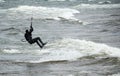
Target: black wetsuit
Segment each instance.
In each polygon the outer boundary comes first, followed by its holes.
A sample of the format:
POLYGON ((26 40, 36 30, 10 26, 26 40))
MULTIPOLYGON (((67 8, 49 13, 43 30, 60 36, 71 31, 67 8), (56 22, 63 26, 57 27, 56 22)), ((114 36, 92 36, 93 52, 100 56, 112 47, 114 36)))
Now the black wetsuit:
POLYGON ((31 44, 36 43, 38 44, 40 48, 42 48, 44 44, 40 38, 41 37, 37 37, 32 39, 32 36, 33 28, 31 24, 30 29, 31 30, 26 30, 26 32, 24 36, 25 36, 25 38, 28 42, 29 43, 31 44))

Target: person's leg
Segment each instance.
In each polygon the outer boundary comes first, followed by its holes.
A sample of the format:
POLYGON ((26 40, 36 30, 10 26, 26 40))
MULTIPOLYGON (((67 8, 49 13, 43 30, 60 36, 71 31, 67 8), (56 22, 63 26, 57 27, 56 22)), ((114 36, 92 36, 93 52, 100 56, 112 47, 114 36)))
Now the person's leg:
POLYGON ((37 37, 37 38, 42 45, 44 45, 44 44, 40 37, 37 37))
POLYGON ((41 48, 43 47, 38 43, 40 42, 36 41, 37 45, 39 45, 40 49, 41 48))
POLYGON ((34 38, 33 40, 32 38, 32 43, 35 43, 36 42, 39 47, 42 48, 42 44, 41 46, 38 40, 40 40, 38 38, 34 38))

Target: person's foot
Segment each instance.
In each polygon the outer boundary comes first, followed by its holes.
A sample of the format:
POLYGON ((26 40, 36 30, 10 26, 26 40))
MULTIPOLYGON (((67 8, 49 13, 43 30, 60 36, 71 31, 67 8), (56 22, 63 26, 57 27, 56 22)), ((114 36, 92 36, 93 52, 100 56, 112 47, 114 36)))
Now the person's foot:
POLYGON ((47 44, 47 42, 46 42, 42 44, 44 45, 43 46, 47 44))
POLYGON ((43 46, 40 46, 40 48, 43 48, 43 46))
POLYGON ((42 49, 44 46, 45 44, 46 46, 47 42, 45 42, 44 44, 43 42, 42 49))
POLYGON ((44 46, 41 46, 41 50, 43 47, 44 46))

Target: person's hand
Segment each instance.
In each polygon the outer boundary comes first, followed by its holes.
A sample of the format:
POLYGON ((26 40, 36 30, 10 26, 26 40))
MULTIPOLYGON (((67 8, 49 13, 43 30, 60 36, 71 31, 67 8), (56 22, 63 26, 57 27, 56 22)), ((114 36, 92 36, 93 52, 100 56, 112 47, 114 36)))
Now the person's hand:
POLYGON ((32 28, 32 24, 30 27, 32 28))
POLYGON ((32 23, 33 17, 31 17, 31 26, 30 26, 32 29, 32 23))

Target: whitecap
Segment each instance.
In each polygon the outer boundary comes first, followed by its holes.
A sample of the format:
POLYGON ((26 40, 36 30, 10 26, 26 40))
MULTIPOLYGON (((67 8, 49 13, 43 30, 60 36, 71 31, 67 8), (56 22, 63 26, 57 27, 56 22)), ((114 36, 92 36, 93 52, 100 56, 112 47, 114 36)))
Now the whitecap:
POLYGON ((76 0, 47 0, 50 1, 57 1, 61 2, 66 1, 78 1, 76 0))
POLYGON ((4 52, 9 53, 22 53, 22 54, 26 53, 24 54, 28 53, 26 54, 36 55, 32 57, 28 57, 20 60, 19 59, 18 57, 18 61, 22 61, 32 63, 39 63, 43 62, 56 61, 62 61, 66 60, 69 61, 73 61, 80 58, 88 56, 94 56, 98 58, 98 57, 102 58, 100 57, 116 57, 120 58, 120 49, 118 48, 112 47, 102 43, 97 43, 90 41, 75 39, 67 39, 69 38, 66 39, 58 40, 52 43, 48 43, 43 49, 39 50, 13 50, 15 49, 9 50, 3 50, 4 52))
POLYGON ((80 55, 83 56, 96 55, 94 54, 99 55, 103 55, 116 57, 120 57, 119 55, 120 49, 113 47, 111 47, 105 44, 101 43, 97 43, 90 41, 75 39, 65 39, 58 41, 55 43, 49 45, 53 45, 50 47, 54 46, 52 47, 58 49, 63 49, 67 51, 71 51, 69 50, 75 51, 79 51, 80 55))
POLYGON ((42 58, 38 60, 32 60, 27 62, 34 63, 46 62, 53 61, 62 61, 64 60, 73 61, 80 58, 88 56, 92 56, 101 57, 99 58, 104 57, 117 57, 119 58, 120 56, 119 55, 120 49, 113 47, 111 47, 105 44, 99 43, 97 43, 90 41, 75 39, 63 39, 47 45, 46 48, 45 48, 40 51, 49 51, 45 54, 44 54, 42 58))
POLYGON ((6 2, 4 0, 0 0, 0 3, 6 2))
POLYGON ((100 4, 111 4, 111 1, 103 1, 101 2, 97 2, 100 4))
POLYGON ((120 76, 120 73, 116 74, 108 75, 109 76, 120 76))
POLYGON ((8 17, 12 18, 11 17, 13 18, 11 19, 22 19, 20 18, 29 19, 30 17, 34 17, 36 19, 40 19, 53 20, 51 19, 56 20, 61 20, 61 18, 63 18, 67 20, 79 21, 77 20, 79 19, 75 18, 75 14, 77 13, 81 13, 77 10, 75 9, 66 8, 62 8, 50 7, 36 6, 20 6, 16 8, 11 8, 6 11, 7 12, 8 12, 7 18, 8 17))
POLYGON ((20 51, 15 49, 5 49, 4 48, 3 53, 20 53, 20 51))
POLYGON ((47 0, 50 1, 67 1, 65 0, 47 0))
POLYGON ((74 8, 79 9, 107 9, 116 8, 120 8, 120 4, 81 4, 74 6, 74 8))

